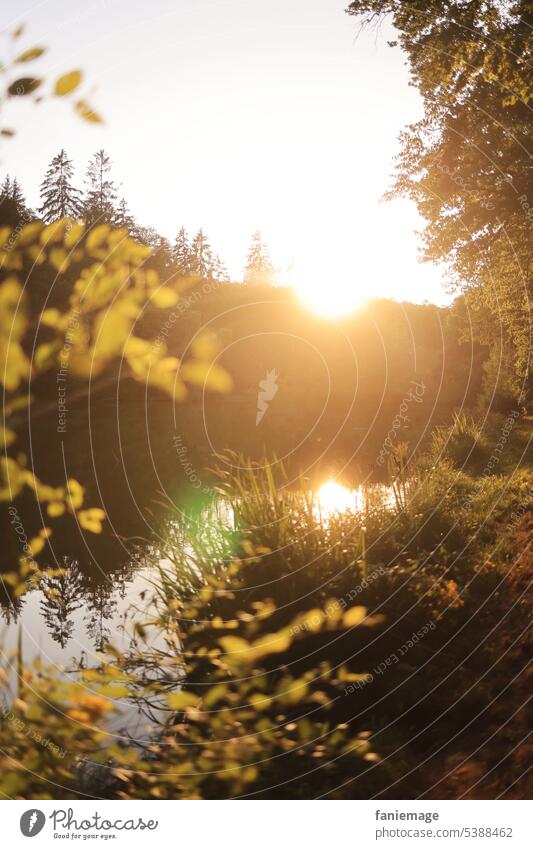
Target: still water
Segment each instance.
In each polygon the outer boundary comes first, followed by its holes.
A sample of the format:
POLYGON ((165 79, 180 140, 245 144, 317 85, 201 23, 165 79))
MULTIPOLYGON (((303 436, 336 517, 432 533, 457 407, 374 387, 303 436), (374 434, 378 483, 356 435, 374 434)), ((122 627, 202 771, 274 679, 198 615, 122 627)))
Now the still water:
MULTIPOLYGON (((133 635, 133 622, 145 621, 147 610, 153 590, 151 580, 158 566, 153 557, 153 547, 147 544, 145 556, 139 554, 123 568, 107 576, 102 572, 96 577, 89 577, 80 570, 75 562, 64 557, 65 574, 45 579, 39 588, 26 593, 14 608, 0 608, 5 622, 0 637, 0 643, 5 651, 14 651, 20 636, 25 662, 39 656, 44 665, 50 665, 66 675, 80 666, 89 667, 96 663, 96 655, 105 643, 111 643, 120 650, 126 650, 133 635)), ((364 511, 370 493, 389 506, 394 506, 394 495, 390 487, 375 484, 369 489, 363 487, 349 488, 330 478, 321 484, 313 495, 313 510, 318 521, 327 523, 335 514, 350 511, 359 513, 364 511)), ((205 524, 222 523, 227 527, 234 527, 233 511, 229 505, 220 500, 208 508, 203 518, 205 524)), ((161 639, 159 635, 154 635, 153 640, 161 639)))

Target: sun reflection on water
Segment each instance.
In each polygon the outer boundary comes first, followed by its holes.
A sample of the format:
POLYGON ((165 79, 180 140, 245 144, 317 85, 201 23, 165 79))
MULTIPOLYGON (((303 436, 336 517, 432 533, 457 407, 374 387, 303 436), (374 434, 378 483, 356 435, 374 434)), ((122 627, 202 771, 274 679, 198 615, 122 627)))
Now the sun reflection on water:
POLYGON ((354 512, 364 512, 370 501, 373 503, 377 502, 388 508, 394 508, 396 504, 393 488, 382 484, 360 485, 354 488, 350 488, 333 479, 328 479, 319 488, 315 496, 315 508, 317 517, 323 520, 328 520, 334 515, 349 511, 354 512))
POLYGON ((336 513, 341 513, 347 511, 352 511, 361 510, 364 505, 364 500, 362 487, 351 489, 343 485, 332 479, 330 479, 321 485, 316 496, 316 502, 318 510, 322 518, 327 519, 336 513))

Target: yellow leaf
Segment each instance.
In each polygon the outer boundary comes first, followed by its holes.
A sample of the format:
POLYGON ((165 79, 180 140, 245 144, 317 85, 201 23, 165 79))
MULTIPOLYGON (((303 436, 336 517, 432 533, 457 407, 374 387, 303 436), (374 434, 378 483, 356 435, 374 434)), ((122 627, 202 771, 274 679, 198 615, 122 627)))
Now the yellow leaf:
POLYGON ((69 360, 69 367, 71 372, 77 376, 84 378, 97 375, 103 370, 106 364, 106 358, 93 356, 87 351, 83 350, 72 351, 69 360))
POLYGON ((346 627, 350 627, 355 626, 359 624, 365 619, 367 611, 365 607, 361 606, 356 606, 351 608, 344 614, 343 619, 343 623, 346 627))
POLYGON ((50 502, 47 507, 47 513, 51 518, 55 518, 61 516, 65 511, 65 505, 61 502, 54 501, 56 502, 50 502))
POLYGON ((34 367, 38 370, 42 370, 51 365, 55 360, 55 356, 60 349, 61 343, 57 341, 47 343, 43 343, 36 348, 33 363, 34 367))
POLYGON ((228 690, 227 685, 221 683, 210 688, 203 699, 204 708, 210 709, 222 700, 226 695, 228 690))
POLYGON ((54 91, 55 96, 64 96, 75 90, 80 84, 82 77, 81 71, 77 70, 73 70, 57 79, 54 91))
POLYGON ((250 644, 244 639, 230 635, 220 638, 219 643, 227 654, 239 654, 243 656, 252 653, 253 655, 253 650, 250 644))
POLYGON ((169 287, 161 287, 153 292, 151 296, 152 301, 158 308, 168 308, 173 306, 177 303, 179 296, 176 292, 169 287))
POLYGON ((68 479, 66 490, 72 509, 74 510, 78 509, 83 504, 84 494, 84 489, 78 481, 74 479, 68 479))
POLYGON ((89 122, 96 123, 103 123, 102 118, 83 100, 79 100, 76 104, 76 109, 81 118, 89 122))
POLYGON ((16 390, 22 380, 28 377, 30 368, 30 364, 19 342, 0 338, 0 380, 9 391, 16 390))
POLYGON ((263 694, 255 692, 249 696, 249 702, 252 707, 257 710, 260 711, 268 709, 272 703, 272 699, 269 697, 263 694))
POLYGON ((192 352, 195 358, 199 360, 207 360, 211 361, 215 356, 219 349, 217 338, 215 334, 210 332, 203 332, 195 338, 192 344, 192 352))
POLYGON ((34 556, 40 553, 44 547, 45 543, 45 539, 41 537, 35 537, 30 540, 29 545, 32 556, 34 556))
POLYGON ((25 225, 17 239, 17 246, 27 246, 34 242, 42 230, 44 225, 39 221, 25 225))
POLYGON ((291 643, 291 637, 289 629, 284 629, 274 634, 268 634, 260 638, 253 643, 253 650, 261 656, 282 652, 287 650, 291 643))
POLYGON ((46 259, 46 256, 41 246, 37 244, 30 245, 25 249, 28 255, 35 265, 39 265, 43 264, 46 259))
POLYGON ((90 232, 86 240, 86 247, 90 250, 101 245, 108 235, 110 231, 109 225, 102 224, 93 228, 90 232))
POLYGON ((124 304, 119 303, 102 312, 96 318, 94 329, 95 339, 94 351, 96 356, 106 357, 121 353, 132 328, 133 322, 132 317, 128 314, 129 310, 124 310, 124 304))
POLYGON ((102 529, 102 522, 105 518, 105 512, 99 508, 91 508, 86 510, 80 511, 77 514, 78 520, 82 528, 93 533, 100 533, 102 529))
POLYGON ((84 225, 76 222, 72 222, 69 226, 65 234, 64 243, 67 248, 72 248, 76 246, 83 235, 85 231, 84 225))
POLYGON ((27 50, 18 56, 15 60, 16 63, 21 63, 34 60, 34 59, 38 58, 45 52, 45 48, 41 47, 35 47, 27 50))
POLYGON ((191 693, 183 691, 167 694, 167 702, 170 708, 177 710, 183 710, 189 707, 193 707, 197 705, 199 701, 199 697, 191 693))
POLYGON ((6 447, 12 444, 16 439, 16 433, 6 428, 2 428, 0 431, 0 447, 6 447))
POLYGON ((55 328, 60 326, 61 321, 63 317, 62 313, 58 309, 54 308, 49 308, 44 310, 41 316, 41 323, 49 327, 55 328))
POLYGON ((64 272, 68 267, 69 262, 67 254, 64 248, 59 247, 55 247, 51 249, 48 259, 51 265, 59 272, 64 272))
POLYGON ((222 393, 228 392, 232 389, 233 383, 232 379, 228 372, 216 363, 211 364, 206 362, 194 361, 189 361, 183 365, 180 373, 183 380, 206 389, 210 389, 222 393))
POLYGON ((55 221, 45 227, 42 231, 40 236, 40 240, 43 245, 59 242, 63 240, 64 234, 66 229, 69 224, 69 219, 61 219, 56 221, 55 221))
POLYGON ((27 321, 25 313, 21 307, 23 292, 22 288, 18 280, 14 276, 10 276, 3 281, 0 285, 0 329, 4 334, 12 339, 20 339, 26 329, 27 321))

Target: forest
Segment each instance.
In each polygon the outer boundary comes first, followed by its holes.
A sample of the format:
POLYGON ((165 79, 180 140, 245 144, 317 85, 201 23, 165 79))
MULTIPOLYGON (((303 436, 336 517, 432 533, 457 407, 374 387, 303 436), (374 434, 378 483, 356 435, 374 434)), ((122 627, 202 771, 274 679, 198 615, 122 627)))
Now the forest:
MULTIPOLYGON (((38 205, 28 203, 22 175, 2 171, 0 189, 0 354, 3 401, 0 514, 3 541, 0 568, 0 795, 6 799, 527 799, 531 792, 530 685, 533 498, 531 379, 531 234, 530 93, 525 61, 531 50, 531 8, 524 2, 406 3, 401 0, 354 0, 345 11, 358 27, 375 29, 386 16, 398 34, 387 49, 402 50, 423 108, 422 118, 403 129, 388 199, 408 198, 423 219, 422 258, 446 267, 449 304, 370 297, 359 310, 331 320, 310 311, 280 274, 261 231, 251 222, 249 248, 236 281, 203 228, 191 233, 177 220, 174 242, 136 221, 105 149, 97 149, 79 180, 66 139, 42 176, 38 205)), ((79 116, 80 132, 103 120, 83 95, 81 71, 68 71, 50 81, 22 69, 39 65, 44 47, 21 49, 22 27, 10 33, 15 59, 4 61, 1 100, 56 100, 79 116)), ((16 144, 21 129, 1 125, 2 148, 16 144)))

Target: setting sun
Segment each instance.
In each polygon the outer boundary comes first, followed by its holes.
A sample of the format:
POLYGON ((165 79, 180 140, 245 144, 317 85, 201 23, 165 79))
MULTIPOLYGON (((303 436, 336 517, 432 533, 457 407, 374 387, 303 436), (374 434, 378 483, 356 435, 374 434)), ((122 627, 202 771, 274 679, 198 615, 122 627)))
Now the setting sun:
POLYGON ((281 282, 289 284, 301 303, 311 312, 326 319, 335 319, 349 316, 361 309, 370 297, 370 293, 361 284, 357 279, 348 259, 343 269, 334 270, 327 266, 326 262, 317 264, 315 257, 313 262, 305 263, 294 263, 290 271, 281 282))

